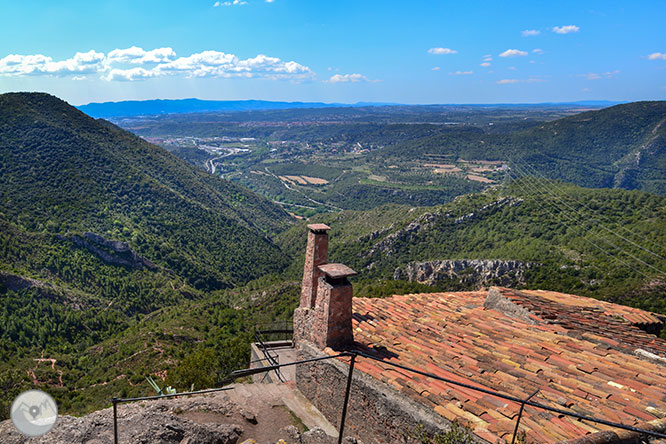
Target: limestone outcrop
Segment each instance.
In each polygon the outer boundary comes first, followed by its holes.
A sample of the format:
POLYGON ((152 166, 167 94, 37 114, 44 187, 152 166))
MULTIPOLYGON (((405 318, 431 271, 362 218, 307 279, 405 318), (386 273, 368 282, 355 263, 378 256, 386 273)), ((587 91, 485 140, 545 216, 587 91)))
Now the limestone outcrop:
POLYGON ((135 269, 141 269, 146 268, 150 270, 154 270, 158 268, 155 264, 145 258, 140 256, 130 248, 128 243, 119 241, 109 240, 98 234, 90 232, 86 232, 81 235, 75 235, 70 238, 59 236, 61 240, 68 240, 72 242, 76 245, 87 249, 108 264, 126 266, 135 269))
POLYGON ((394 279, 401 279, 431 285, 437 282, 448 280, 454 280, 468 287, 480 287, 494 285, 513 287, 525 283, 524 276, 525 271, 539 265, 530 263, 512 260, 476 260, 463 259, 459 260, 438 260, 422 262, 411 262, 404 266, 396 269, 394 273, 394 279))

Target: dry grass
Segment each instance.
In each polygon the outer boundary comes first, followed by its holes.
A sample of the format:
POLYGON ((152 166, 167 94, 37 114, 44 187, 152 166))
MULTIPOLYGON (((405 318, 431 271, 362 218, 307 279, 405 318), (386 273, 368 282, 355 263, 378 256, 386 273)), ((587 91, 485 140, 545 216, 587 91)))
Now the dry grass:
POLYGON ((459 168, 454 166, 455 167, 447 168, 435 168, 432 172, 439 174, 448 174, 460 172, 463 171, 459 168))
POLYGON ((284 177, 288 178, 290 181, 303 185, 307 185, 308 183, 307 181, 300 176, 299 176, 288 175, 284 177))
POLYGON ((477 181, 477 182, 486 183, 493 183, 493 181, 485 177, 477 175, 472 174, 468 174, 467 177, 468 180, 477 181))
POLYGON ((318 185, 322 185, 330 183, 326 179, 314 177, 306 176, 299 176, 303 179, 312 184, 318 185))

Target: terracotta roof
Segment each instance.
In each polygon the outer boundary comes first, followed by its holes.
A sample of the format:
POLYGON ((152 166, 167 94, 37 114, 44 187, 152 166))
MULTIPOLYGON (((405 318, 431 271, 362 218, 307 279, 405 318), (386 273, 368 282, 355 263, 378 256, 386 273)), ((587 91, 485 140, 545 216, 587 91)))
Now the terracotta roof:
POLYGON ((606 315, 620 317, 632 325, 659 324, 663 323, 664 315, 659 315, 635 308, 584 297, 556 292, 540 290, 530 290, 519 292, 536 296, 556 302, 560 304, 575 307, 580 307, 598 310, 606 315))
POLYGON ((570 334, 586 335, 586 339, 595 342, 602 342, 614 348, 623 349, 631 354, 637 349, 643 349, 666 357, 666 342, 640 329, 637 325, 661 324, 659 318, 654 314, 640 310, 600 301, 594 299, 554 292, 534 291, 521 291, 496 287, 491 289, 515 304, 528 310, 533 315, 533 320, 561 325, 571 332, 570 334))
MULTIPOLYGON (((482 306, 489 292, 466 292, 405 295, 382 299, 353 298, 353 322, 355 345, 362 351, 375 354, 385 359, 450 379, 480 386, 522 398, 539 389, 534 401, 560 408, 568 408, 578 413, 632 425, 666 416, 666 366, 638 358, 630 351, 632 346, 617 346, 632 333, 654 342, 652 350, 663 350, 666 342, 629 325, 637 319, 652 320, 654 315, 643 311, 598 302, 575 296, 544 292, 515 292, 505 289, 497 290, 526 306, 530 295, 536 297, 529 310, 543 309, 540 315, 530 314, 530 319, 522 320, 482 306), (622 326, 621 338, 615 339, 606 322, 610 316, 614 327, 622 326), (573 316, 582 312, 598 314, 593 307, 601 307, 603 314, 594 318, 573 316), (554 311, 548 320, 546 309, 554 311), (612 316, 622 316, 626 322, 612 316)), ((414 374, 371 360, 359 358, 357 368, 431 408, 450 420, 457 419, 469 424, 476 435, 493 443, 511 439, 519 404, 414 374)), ((551 443, 610 428, 543 411, 527 406, 521 424, 529 440, 541 443, 551 443)))

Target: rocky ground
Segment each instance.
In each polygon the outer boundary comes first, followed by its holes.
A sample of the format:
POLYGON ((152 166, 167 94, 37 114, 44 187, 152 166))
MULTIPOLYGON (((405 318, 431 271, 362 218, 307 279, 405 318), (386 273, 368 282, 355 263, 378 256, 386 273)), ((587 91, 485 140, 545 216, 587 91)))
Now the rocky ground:
MULTIPOLYGON (((290 409, 269 396, 260 399, 235 396, 233 390, 206 395, 122 404, 118 404, 118 421, 119 443, 148 444, 335 444, 338 438, 327 435, 322 429, 315 427, 308 431, 303 423, 290 409)), ((28 438, 19 433, 10 421, 0 422, 0 444, 113 444, 113 410, 108 408, 78 418, 70 416, 60 416, 54 430, 40 438, 28 438)), ((359 442, 347 437, 344 442, 350 444, 359 442)))

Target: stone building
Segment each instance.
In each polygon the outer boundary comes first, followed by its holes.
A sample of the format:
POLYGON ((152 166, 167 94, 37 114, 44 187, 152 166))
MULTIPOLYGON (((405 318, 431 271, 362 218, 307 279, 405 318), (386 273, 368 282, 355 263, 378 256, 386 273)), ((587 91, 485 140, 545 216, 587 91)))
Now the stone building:
MULTIPOLYGON (((479 442, 510 442, 521 405, 465 387, 440 381, 386 364, 393 362, 454 381, 524 399, 536 392, 532 400, 555 408, 657 431, 666 432, 666 341, 656 337, 665 319, 653 313, 583 297, 546 291, 522 291, 496 287, 481 291, 401 295, 382 299, 353 298, 350 278, 356 272, 341 264, 328 264, 328 226, 318 223, 309 227, 300 307, 294 313, 294 338, 301 360, 354 350, 381 358, 382 362, 360 357, 356 360, 345 433, 356 435, 367 443, 405 443, 416 428, 432 434, 447 430, 452 421, 466 424, 479 442)), ((543 443, 568 442, 639 442, 636 434, 527 406, 519 425, 528 442, 543 443)), ((296 373, 297 386, 331 422, 339 423, 350 358, 344 357, 298 366, 296 373)))

